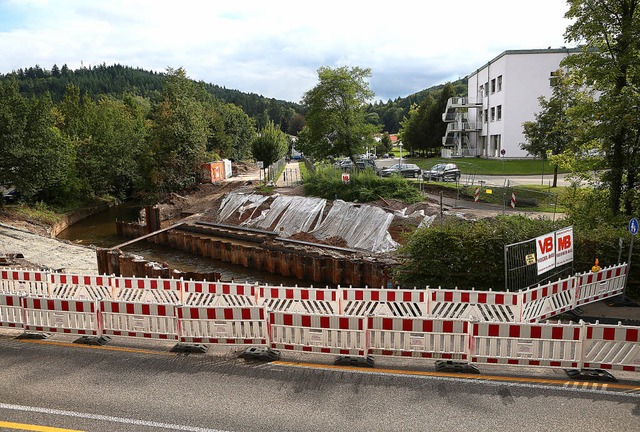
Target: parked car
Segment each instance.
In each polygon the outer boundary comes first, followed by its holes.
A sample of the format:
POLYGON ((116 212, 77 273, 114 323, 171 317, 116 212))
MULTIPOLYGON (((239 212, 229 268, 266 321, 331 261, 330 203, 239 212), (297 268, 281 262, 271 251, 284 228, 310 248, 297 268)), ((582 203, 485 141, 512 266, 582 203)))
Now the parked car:
POLYGON ((343 159, 345 160, 340 160, 336 162, 335 161, 334 167, 337 169, 344 170, 348 170, 352 169, 354 165, 352 161, 349 159, 343 159))
POLYGON ((398 174, 404 177, 409 177, 418 178, 421 173, 420 167, 415 164, 396 164, 389 167, 382 169, 381 174, 382 177, 388 177, 394 174, 398 174))
POLYGON ((461 175, 460 169, 458 168, 456 164, 450 163, 442 163, 434 165, 431 169, 424 171, 422 175, 425 180, 445 181, 449 180, 453 181, 457 181, 460 179, 461 175))
POLYGON ((370 159, 360 159, 356 161, 356 167, 361 170, 367 169, 371 169, 377 172, 377 167, 374 160, 370 159))

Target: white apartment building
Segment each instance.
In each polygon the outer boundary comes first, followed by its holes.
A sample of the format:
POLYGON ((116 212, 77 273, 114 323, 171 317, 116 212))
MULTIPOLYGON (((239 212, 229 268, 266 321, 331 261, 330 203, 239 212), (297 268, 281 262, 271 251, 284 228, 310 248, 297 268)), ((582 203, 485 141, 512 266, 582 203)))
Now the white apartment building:
POLYGON ((535 120, 534 114, 540 111, 538 97, 551 98, 553 79, 562 59, 579 50, 574 48, 555 49, 512 50, 505 51, 471 74, 466 77, 468 84, 468 97, 451 98, 448 102, 446 111, 443 115, 443 120, 448 123, 446 133, 443 139, 443 156, 469 156, 517 158, 532 157, 519 147, 524 141, 522 122, 535 120))

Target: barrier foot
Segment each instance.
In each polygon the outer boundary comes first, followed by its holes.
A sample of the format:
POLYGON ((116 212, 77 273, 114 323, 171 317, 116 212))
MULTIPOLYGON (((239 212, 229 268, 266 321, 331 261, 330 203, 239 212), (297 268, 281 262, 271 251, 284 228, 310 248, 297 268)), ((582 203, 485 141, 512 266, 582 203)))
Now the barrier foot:
POLYGON ((269 348, 259 347, 250 347, 241 352, 237 357, 247 360, 252 360, 269 362, 278 360, 280 357, 280 351, 269 348))
POLYGON ((367 367, 371 368, 375 367, 375 362, 372 356, 361 357, 355 356, 338 356, 334 361, 334 365, 345 366, 363 367, 367 367))
POLYGON ((39 333, 25 332, 15 338, 17 339, 36 340, 40 340, 49 338, 52 335, 49 333, 39 333))
POLYGON ((568 377, 574 380, 598 381, 613 382, 619 382, 612 374, 605 370, 599 369, 565 369, 565 373, 569 376, 568 377))
POLYGON ((98 346, 102 346, 108 344, 112 339, 108 336, 103 336, 99 337, 93 336, 83 336, 73 341, 73 343, 80 344, 98 346))
POLYGON ((450 361, 439 360, 435 362, 436 371, 440 372, 457 373, 466 373, 479 374, 480 372, 478 368, 474 365, 462 362, 450 361))
POLYGON ((169 351, 179 353, 206 353, 209 348, 207 345, 201 344, 192 344, 178 343, 169 351))

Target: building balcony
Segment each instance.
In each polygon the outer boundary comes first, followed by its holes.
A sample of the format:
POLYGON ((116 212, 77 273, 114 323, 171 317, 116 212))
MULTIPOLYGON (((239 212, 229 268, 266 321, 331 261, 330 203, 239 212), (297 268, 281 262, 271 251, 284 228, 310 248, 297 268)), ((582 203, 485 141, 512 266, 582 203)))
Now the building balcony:
POLYGON ((465 97, 453 97, 448 100, 445 112, 442 116, 444 122, 450 122, 455 120, 456 115, 460 110, 465 109, 481 109, 483 105, 482 97, 473 98, 465 97))

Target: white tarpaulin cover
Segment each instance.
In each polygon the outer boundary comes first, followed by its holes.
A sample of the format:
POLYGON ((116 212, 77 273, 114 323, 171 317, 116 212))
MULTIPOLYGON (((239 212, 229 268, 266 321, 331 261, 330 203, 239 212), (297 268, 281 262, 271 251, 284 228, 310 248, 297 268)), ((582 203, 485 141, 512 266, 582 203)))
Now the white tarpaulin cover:
POLYGON ((324 221, 318 228, 311 232, 316 238, 325 239, 336 236, 345 239, 349 247, 367 250, 374 252, 387 252, 395 249, 400 245, 392 239, 388 229, 393 219, 393 215, 380 208, 366 205, 357 205, 339 200, 336 200, 324 221))
POLYGON ((250 210, 255 213, 255 209, 267 203, 268 199, 273 199, 267 209, 258 214, 253 214, 243 222, 243 225, 255 228, 272 230, 284 236, 289 236, 301 232, 308 232, 320 239, 335 237, 343 238, 347 243, 348 247, 366 250, 373 252, 387 252, 395 249, 400 245, 391 238, 388 229, 395 215, 377 207, 350 203, 339 200, 334 201, 333 206, 324 220, 321 219, 326 206, 326 199, 295 196, 277 196, 273 197, 253 194, 229 193, 223 200, 220 207, 220 222, 224 223, 229 219, 237 219, 245 212, 250 210))

